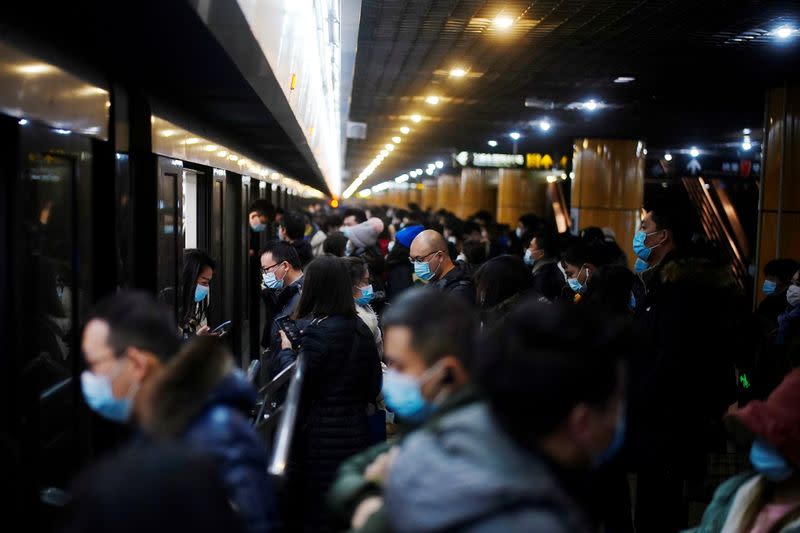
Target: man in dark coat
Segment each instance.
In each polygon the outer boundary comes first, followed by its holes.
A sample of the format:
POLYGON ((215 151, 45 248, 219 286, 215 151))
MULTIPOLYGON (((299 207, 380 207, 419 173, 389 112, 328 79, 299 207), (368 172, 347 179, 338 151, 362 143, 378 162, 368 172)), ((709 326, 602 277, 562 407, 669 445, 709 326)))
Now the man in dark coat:
POLYGON ((533 235, 525 254, 525 264, 532 265, 533 283, 532 288, 537 293, 543 296, 550 302, 556 301, 561 295, 566 283, 564 274, 558 267, 559 254, 557 236, 551 230, 543 229, 533 235))
POLYGON ((475 304, 475 290, 473 282, 464 265, 454 263, 448 253, 447 243, 441 234, 434 230, 425 230, 415 237, 410 248, 410 256, 413 262, 416 276, 431 287, 442 292, 458 295, 462 300, 471 304, 475 304))

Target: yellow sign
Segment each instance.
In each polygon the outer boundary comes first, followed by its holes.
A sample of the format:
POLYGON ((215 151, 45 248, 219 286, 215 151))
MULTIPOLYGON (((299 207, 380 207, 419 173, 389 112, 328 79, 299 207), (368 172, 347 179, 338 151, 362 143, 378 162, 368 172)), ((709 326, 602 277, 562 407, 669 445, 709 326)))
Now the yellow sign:
MULTIPOLYGON (((554 166, 554 161, 551 155, 547 154, 529 153, 526 156, 526 167, 530 169, 552 169, 554 166)), ((567 163, 568 161, 566 156, 563 156, 559 162, 562 168, 566 168, 567 163)))

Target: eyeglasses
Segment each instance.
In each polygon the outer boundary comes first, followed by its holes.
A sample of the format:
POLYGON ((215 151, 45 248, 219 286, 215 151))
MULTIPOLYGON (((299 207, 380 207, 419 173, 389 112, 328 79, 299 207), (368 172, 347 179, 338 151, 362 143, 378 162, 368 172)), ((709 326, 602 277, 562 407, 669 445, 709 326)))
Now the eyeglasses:
POLYGON ((419 262, 425 262, 425 259, 430 256, 434 254, 439 253, 439 251, 435 251, 426 255, 421 258, 417 257, 409 257, 409 261, 412 263, 419 262))
POLYGON ((266 267, 261 267, 261 271, 264 273, 267 273, 272 269, 277 266, 281 264, 282 263, 274 263, 273 265, 266 267))

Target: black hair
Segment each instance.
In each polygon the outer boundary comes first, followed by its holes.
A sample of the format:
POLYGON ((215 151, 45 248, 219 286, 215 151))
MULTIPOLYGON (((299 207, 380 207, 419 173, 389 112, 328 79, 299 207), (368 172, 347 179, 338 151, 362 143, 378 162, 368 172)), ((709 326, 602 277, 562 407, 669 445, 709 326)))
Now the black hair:
POLYGON ((287 237, 292 241, 301 239, 304 237, 307 220, 305 216, 297 212, 290 212, 285 214, 280 224, 284 227, 287 237))
POLYGON ((468 238, 462 244, 462 252, 466 258, 468 263, 472 265, 482 264, 486 261, 487 255, 485 243, 479 240, 468 238))
POLYGON ((463 236, 466 238, 474 232, 480 233, 481 229, 479 225, 472 221, 467 221, 462 225, 463 231, 463 236))
POLYGON ((484 210, 480 210, 474 214, 471 218, 472 219, 480 220, 481 221, 488 225, 494 221, 493 216, 488 211, 484 210))
POLYGON ((657 230, 669 230, 676 248, 689 245, 693 235, 699 228, 699 222, 696 210, 683 190, 675 190, 668 189, 648 195, 645 199, 643 207, 645 211, 649 212, 657 230))
POLYGON ((306 268, 304 275, 305 279, 298 304, 294 314, 295 319, 307 317, 322 317, 338 315, 343 316, 355 316, 355 306, 353 298, 353 289, 348 268, 341 258, 329 256, 321 256, 310 262, 306 268))
POLYGON ((771 260, 765 265, 763 270, 765 276, 772 276, 777 278, 784 284, 788 284, 793 276, 800 268, 800 263, 794 260, 785 258, 771 260))
POLYGON ((323 223, 321 224, 321 228, 327 235, 332 228, 340 228, 343 224, 342 217, 336 214, 332 214, 325 217, 323 223))
POLYGON ((348 239, 341 231, 337 231, 328 235, 323 244, 323 252, 326 254, 338 257, 344 257, 346 246, 348 239))
POLYGON ((527 213, 520 216, 518 220, 524 225, 527 230, 532 231, 536 231, 542 223, 541 219, 534 213, 527 213))
POLYGON ((479 354, 476 375, 488 399, 492 412, 502 427, 523 446, 533 449, 541 438, 548 435, 562 423, 577 404, 585 403, 599 407, 607 406, 618 387, 620 361, 630 352, 629 322, 612 319, 585 306, 558 304, 546 304, 530 301, 515 309, 489 333, 479 354), (530 409, 536 405, 547 408, 530 409))
POLYGON ((411 347, 419 352, 429 367, 445 356, 452 355, 458 358, 468 372, 473 368, 475 349, 475 340, 478 329, 477 319, 472 309, 465 307, 459 298, 451 294, 434 291, 421 287, 415 287, 401 293, 381 317, 384 331, 391 327, 407 327, 411 333, 411 347))
POLYGON ((132 347, 153 353, 160 361, 165 361, 174 355, 179 346, 179 332, 173 313, 169 307, 159 302, 151 295, 143 291, 125 290, 114 294, 101 301, 96 307, 90 318, 99 320, 107 323, 110 331, 107 341, 117 358, 121 358, 127 348, 132 347))
POLYGON ((257 212, 261 216, 266 216, 268 220, 273 220, 276 214, 276 210, 270 201, 264 198, 258 198, 252 202, 249 206, 248 210, 248 214, 250 213, 257 212))
POLYGON ((271 240, 266 243, 259 256, 260 257, 267 253, 271 254, 274 262, 277 264, 287 261, 293 269, 298 270, 302 268, 300 259, 296 250, 290 243, 277 240, 271 240))
POLYGON ((560 250, 558 236, 552 228, 548 227, 544 227, 535 232, 530 240, 536 239, 537 248, 543 250, 546 257, 558 257, 560 250))
POLYGON ((485 262, 477 269, 473 276, 476 293, 476 298, 482 309, 489 309, 517 294, 521 293, 531 288, 533 279, 530 270, 519 257, 508 255, 501 255, 485 262))
POLYGON ((568 248, 565 252, 563 258, 565 262, 578 267, 588 263, 598 267, 609 263, 608 251, 603 244, 595 241, 588 242, 584 241, 577 241, 568 248))
POLYGON ((579 233, 580 238, 587 242, 605 242, 606 238, 604 232, 600 227, 594 226, 590 226, 582 229, 579 233))
POLYGON ((110 531, 121 533, 165 533, 183 530, 198 533, 211 533, 221 531, 240 533, 245 531, 240 518, 229 502, 229 494, 215 464, 208 456, 181 445, 158 443, 127 447, 106 457, 79 476, 71 491, 73 496, 71 517, 61 533, 98 533, 110 531))
POLYGON ((587 282, 587 288, 581 300, 581 304, 593 305, 597 309, 601 309, 606 312, 621 315, 626 315, 630 313, 629 304, 634 281, 634 275, 627 267, 616 264, 608 264, 598 268, 587 282))
POLYGON ((344 257, 342 259, 347 267, 350 277, 352 287, 356 287, 363 277, 367 269, 367 263, 362 257, 344 257))
POLYGON ((183 327, 191 321, 195 314, 197 306, 194 297, 198 278, 205 267, 209 267, 212 271, 216 270, 216 263, 207 253, 199 249, 185 249, 183 256, 183 268, 182 272, 179 299, 178 317, 179 324, 183 327))
POLYGON ((349 208, 344 211, 343 220, 350 216, 354 216, 356 223, 361 223, 367 220, 366 214, 364 210, 355 208, 349 208))

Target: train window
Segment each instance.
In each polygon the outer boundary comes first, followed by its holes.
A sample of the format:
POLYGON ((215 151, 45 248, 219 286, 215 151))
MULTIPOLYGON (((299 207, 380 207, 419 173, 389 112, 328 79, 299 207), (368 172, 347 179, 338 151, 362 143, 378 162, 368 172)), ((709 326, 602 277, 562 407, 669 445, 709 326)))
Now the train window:
POLYGON ((184 242, 185 248, 198 248, 198 176, 196 172, 192 170, 184 170, 182 190, 183 196, 183 210, 184 242))
POLYGON ((159 299, 177 310, 177 301, 176 286, 178 278, 178 252, 183 246, 181 231, 183 227, 180 206, 178 202, 177 189, 179 171, 172 162, 164 158, 159 158, 157 225, 158 269, 157 281, 159 299))

